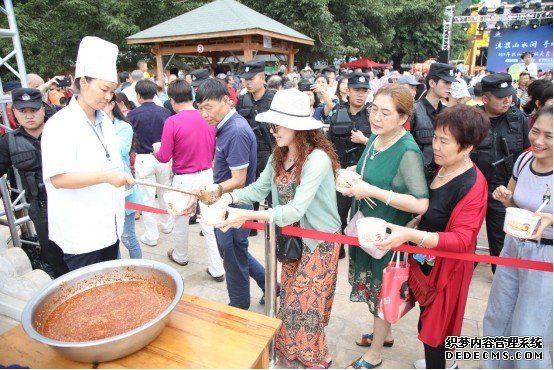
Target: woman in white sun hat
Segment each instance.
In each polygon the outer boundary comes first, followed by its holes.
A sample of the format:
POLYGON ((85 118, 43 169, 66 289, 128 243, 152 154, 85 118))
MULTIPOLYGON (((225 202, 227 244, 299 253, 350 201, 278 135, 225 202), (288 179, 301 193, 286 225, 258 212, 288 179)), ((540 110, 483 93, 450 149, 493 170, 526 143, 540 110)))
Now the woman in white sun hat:
MULTIPOLYGON (((341 224, 336 207, 335 172, 340 166, 337 156, 331 144, 321 132, 322 123, 311 116, 308 96, 294 88, 277 92, 269 110, 256 116, 258 122, 267 122, 277 144, 264 170, 257 181, 249 186, 223 195, 221 202, 250 204, 265 199, 271 191, 273 208, 263 211, 253 211, 229 207, 229 216, 223 223, 217 226, 225 231, 232 227, 239 228, 246 220, 274 221, 278 226, 294 225, 309 229, 339 234, 341 224)), ((276 342, 276 348, 289 360, 297 360, 309 368, 327 368, 332 364, 324 331, 329 321, 336 286, 339 244, 309 239, 302 239, 303 249, 301 258, 293 262, 286 262, 282 264, 280 303, 278 318, 283 320, 276 342)))

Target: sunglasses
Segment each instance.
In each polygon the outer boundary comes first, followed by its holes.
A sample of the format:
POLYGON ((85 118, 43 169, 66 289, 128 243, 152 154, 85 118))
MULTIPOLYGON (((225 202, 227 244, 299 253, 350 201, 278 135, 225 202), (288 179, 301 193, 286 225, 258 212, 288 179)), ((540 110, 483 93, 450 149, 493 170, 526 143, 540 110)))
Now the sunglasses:
POLYGON ((281 126, 272 123, 268 123, 268 128, 275 133, 277 133, 280 127, 281 126))

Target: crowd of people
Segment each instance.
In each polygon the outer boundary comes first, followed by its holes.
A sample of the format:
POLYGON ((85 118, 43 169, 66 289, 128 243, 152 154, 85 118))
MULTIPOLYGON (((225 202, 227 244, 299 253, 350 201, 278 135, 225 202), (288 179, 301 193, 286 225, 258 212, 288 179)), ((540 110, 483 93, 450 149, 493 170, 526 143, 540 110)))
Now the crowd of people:
MULTIPOLYGON (((143 235, 135 235, 135 210, 125 209, 125 200, 165 209, 165 190, 138 184, 134 180, 171 186, 198 194, 215 185, 219 206, 227 210, 226 220, 214 226, 201 222, 208 258, 206 273, 216 282, 225 282, 231 307, 250 309, 250 277, 265 291, 265 268, 249 251, 248 237, 254 234, 240 226, 247 220, 274 222, 279 227, 290 225, 341 235, 364 216, 384 219, 391 234, 373 245, 385 254, 378 259, 358 247, 300 237, 301 257, 283 263, 278 291, 281 324, 275 346, 287 359, 300 361, 306 368, 330 368, 333 356, 325 335, 333 304, 340 258, 348 257, 348 279, 351 285, 350 301, 366 303, 374 324, 352 341, 368 350, 351 364, 352 368, 372 369, 383 364, 382 348, 395 345, 391 324, 379 316, 379 302, 383 285, 383 270, 392 259, 393 248, 406 243, 421 247, 421 253, 410 255, 409 297, 420 304, 418 336, 424 347, 425 359, 416 361, 416 368, 445 368, 446 337, 460 335, 474 262, 428 255, 426 249, 474 254, 478 235, 485 220, 490 255, 552 262, 552 74, 523 70, 515 83, 509 73, 483 72, 471 78, 449 64, 434 62, 426 72, 412 74, 407 71, 341 71, 329 66, 317 74, 307 66, 298 73, 266 75, 264 61, 247 61, 239 75, 225 74, 214 75, 207 69, 168 71, 157 79, 149 74, 146 61, 138 61, 136 71, 117 73, 118 46, 92 36, 81 40, 72 87, 59 88, 63 75, 46 82, 29 75, 29 89, 7 83, 12 99, 10 114, 14 130, 0 138, 0 176, 17 168, 30 205, 29 214, 37 232, 43 259, 55 277, 90 264, 121 258, 119 240, 128 249, 130 258, 142 258, 142 246, 156 247, 160 231, 172 235, 173 246, 167 253, 168 260, 183 267, 189 263, 189 224, 196 218, 197 198, 190 197, 185 211, 176 216, 142 213, 143 235), (546 200, 538 228, 528 240, 505 235, 503 228, 507 206, 534 211, 546 200), (340 193, 334 184, 339 169, 357 172, 359 180, 348 182, 340 193)), ((492 265, 493 283, 483 325, 484 335, 502 336, 540 335, 543 339, 542 359, 532 362, 516 359, 485 362, 487 368, 553 367, 548 350, 552 343, 552 275, 547 272, 492 265)))

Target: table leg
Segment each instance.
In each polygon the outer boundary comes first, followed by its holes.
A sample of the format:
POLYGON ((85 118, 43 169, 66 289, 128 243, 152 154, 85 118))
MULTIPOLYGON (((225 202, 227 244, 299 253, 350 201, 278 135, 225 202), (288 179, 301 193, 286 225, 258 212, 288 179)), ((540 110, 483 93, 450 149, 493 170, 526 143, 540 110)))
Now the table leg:
POLYGON ((265 347, 263 351, 258 358, 258 359, 254 365, 253 368, 258 369, 268 369, 269 367, 269 351, 268 347, 265 347))

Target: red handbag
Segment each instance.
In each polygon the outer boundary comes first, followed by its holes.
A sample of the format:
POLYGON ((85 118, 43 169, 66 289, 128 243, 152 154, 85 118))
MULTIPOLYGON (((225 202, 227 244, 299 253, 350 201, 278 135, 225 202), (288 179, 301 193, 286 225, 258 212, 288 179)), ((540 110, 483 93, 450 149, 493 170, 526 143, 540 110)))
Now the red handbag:
POLYGON ((409 273, 408 282, 409 287, 414 297, 421 306, 426 307, 434 300, 437 294, 437 291, 435 287, 431 286, 427 283, 427 276, 425 276, 419 267, 419 263, 410 255, 408 259, 408 263, 412 266, 409 273))
POLYGON ((389 323, 394 324, 412 308, 414 307, 414 301, 410 296, 408 285, 408 281, 410 266, 406 257, 402 262, 400 259, 400 252, 394 251, 391 262, 383 269, 382 284, 378 308, 378 316, 389 323))

